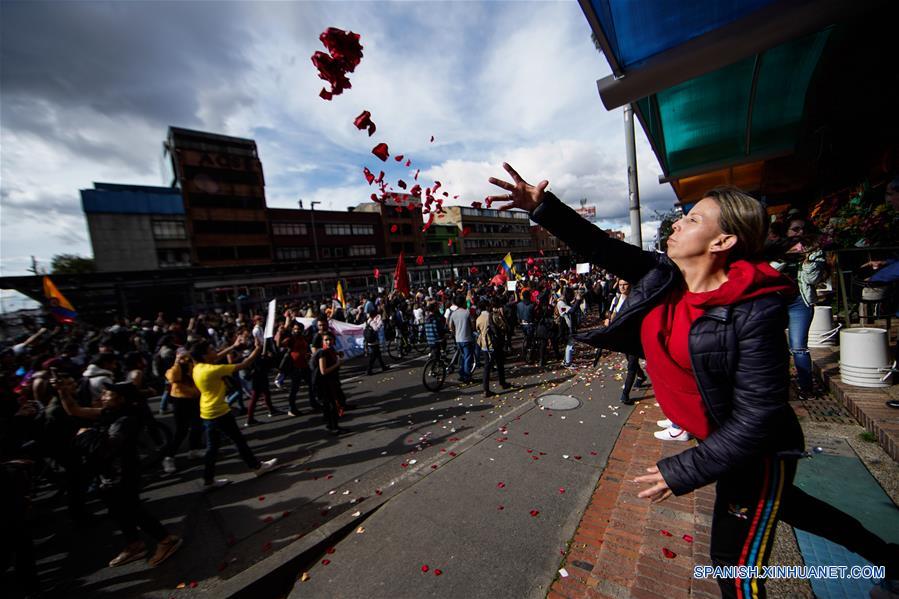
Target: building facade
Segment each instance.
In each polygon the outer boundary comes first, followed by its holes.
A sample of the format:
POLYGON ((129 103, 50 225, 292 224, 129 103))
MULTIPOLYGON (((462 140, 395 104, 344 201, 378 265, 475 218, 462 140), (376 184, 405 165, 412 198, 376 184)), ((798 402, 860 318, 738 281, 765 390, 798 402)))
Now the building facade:
POLYGON ((146 270, 191 266, 191 246, 187 231, 186 216, 180 191, 172 188, 102 183, 95 183, 94 188, 80 191, 82 206, 88 226, 97 272, 146 270))
POLYGON ((381 218, 378 213, 355 211, 324 211, 293 209, 272 209, 267 210, 275 262, 291 262, 313 260, 328 260, 348 258, 369 258, 385 255, 381 218))
POLYGON ((458 242, 458 254, 471 254, 497 252, 528 252, 536 249, 530 231, 530 223, 528 213, 521 211, 505 211, 457 206, 445 207, 447 213, 442 223, 456 225, 460 235, 458 242))
POLYGON ((423 255, 425 246, 422 230, 423 225, 421 205, 413 195, 401 193, 391 193, 384 203, 368 202, 357 205, 354 211, 358 213, 374 213, 379 215, 381 220, 385 256, 396 256, 403 252, 408 256, 415 255, 423 255))
POLYGON ((251 140, 179 128, 170 127, 164 147, 165 157, 171 166, 172 184, 180 190, 184 201, 187 230, 192 242, 192 263, 201 266, 217 266, 239 264, 264 264, 272 262, 272 248, 267 220, 263 172, 255 141, 251 140))

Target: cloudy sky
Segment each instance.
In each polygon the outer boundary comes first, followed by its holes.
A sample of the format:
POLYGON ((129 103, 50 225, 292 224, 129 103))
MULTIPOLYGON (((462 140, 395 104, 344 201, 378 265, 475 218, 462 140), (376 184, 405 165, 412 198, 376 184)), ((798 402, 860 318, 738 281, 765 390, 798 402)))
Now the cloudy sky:
MULTIPOLYGON (((33 254, 45 266, 56 253, 92 254, 77 191, 98 182, 162 185, 162 142, 170 125, 256 139, 263 165, 269 207, 294 207, 298 198, 323 201, 321 208, 342 209, 366 200, 372 191, 361 176, 362 167, 384 168, 369 151, 378 141, 411 159, 426 184, 436 180, 467 203, 494 192, 485 178, 502 174, 501 161, 510 161, 528 180, 550 179, 552 191, 573 205, 585 198, 609 224, 628 229, 622 111, 606 112, 597 95, 595 80, 610 73, 604 57, 593 47, 587 22, 576 2, 151 2, 21 2, 4 0, 0 9, 2 60, 0 67, 0 145, 0 274, 24 274, 33 254), (365 57, 351 77, 352 88, 329 103, 317 97, 323 84, 309 59, 321 46, 318 36, 329 25, 361 33, 365 57), (354 128, 351 121, 363 110, 370 110, 379 130, 372 138, 354 128)), ((670 208, 675 198, 669 186, 658 185, 659 167, 639 126, 637 140, 644 219, 670 208)), ((410 172, 391 160, 389 178, 411 180, 410 172)))

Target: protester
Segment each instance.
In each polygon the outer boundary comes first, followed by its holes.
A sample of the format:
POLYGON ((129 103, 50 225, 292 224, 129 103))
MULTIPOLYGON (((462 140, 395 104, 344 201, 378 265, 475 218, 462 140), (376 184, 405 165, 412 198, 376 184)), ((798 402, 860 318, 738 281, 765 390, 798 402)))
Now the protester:
POLYGON ((373 373, 373 368, 376 361, 380 364, 382 373, 390 368, 384 362, 381 350, 380 338, 382 334, 383 323, 381 315, 378 311, 367 312, 367 319, 363 333, 363 338, 368 354, 368 364, 366 374, 370 377, 373 373))
POLYGON ((299 411, 296 405, 296 399, 300 385, 305 384, 310 394, 310 407, 314 410, 321 409, 311 389, 311 375, 309 366, 310 348, 304 334, 304 326, 300 323, 293 323, 289 335, 281 339, 281 344, 285 351, 285 355, 282 364, 290 381, 288 400, 289 409, 288 414, 293 417, 299 416, 299 411))
POLYGON ((480 313, 476 321, 476 327, 478 334, 478 343, 480 351, 484 354, 483 375, 483 392, 485 397, 491 397, 497 395, 489 389, 490 371, 495 367, 501 388, 505 390, 512 386, 506 381, 505 372, 505 337, 507 329, 507 325, 502 315, 502 300, 497 297, 498 301, 491 310, 490 303, 486 300, 481 300, 478 306, 480 313))
POLYGON ((225 399, 227 389, 223 378, 243 369, 249 368, 262 352, 262 346, 257 342, 249 356, 237 364, 218 364, 219 361, 246 339, 240 337, 233 345, 220 351, 215 351, 207 341, 198 341, 191 348, 191 356, 194 360, 193 379, 200 393, 200 414, 206 430, 206 449, 204 461, 204 488, 211 489, 226 485, 231 480, 215 478, 215 466, 221 441, 220 434, 225 434, 236 446, 241 457, 247 466, 258 476, 272 470, 278 463, 277 457, 263 462, 257 459, 248 446, 225 399))
MULTIPOLYGON (((489 179, 510 194, 490 197, 488 201, 527 210, 533 220, 593 262, 634 283, 632 296, 609 326, 580 336, 589 344, 637 355, 647 354, 647 365, 661 410, 702 442, 662 461, 634 481, 652 485, 637 495, 656 502, 687 493, 715 481, 717 488, 711 535, 711 560, 716 566, 766 565, 774 539, 774 528, 779 520, 844 544, 875 564, 884 564, 892 558, 890 545, 862 528, 855 520, 793 486, 797 457, 804 449, 803 433, 788 400, 789 377, 785 336, 786 309, 796 293, 793 283, 758 258, 766 238, 767 214, 758 201, 732 187, 709 191, 683 218, 674 223, 666 255, 649 252, 610 237, 579 216, 546 189, 548 180, 533 186, 526 183, 510 165, 503 164, 514 182, 489 179), (753 506, 745 519, 731 515, 733 505, 753 506)), ((763 596, 764 578, 717 579, 724 597, 763 596)))
POLYGON ((193 381, 192 373, 193 363, 187 348, 178 348, 176 356, 176 360, 172 367, 164 374, 170 386, 170 395, 174 408, 175 431, 171 441, 164 451, 163 468, 165 472, 170 474, 176 472, 174 457, 184 439, 189 436, 189 449, 188 458, 192 459, 199 456, 202 444, 203 424, 200 415, 199 401, 200 393, 193 381))
POLYGON ((460 351, 459 382, 466 385, 471 383, 471 375, 473 359, 473 334, 470 314, 468 310, 463 307, 467 301, 464 295, 457 294, 454 300, 457 309, 451 312, 448 321, 449 330, 454 333, 456 344, 460 351))
POLYGON ((329 434, 336 435, 348 432, 348 430, 338 426, 338 418, 343 415, 345 399, 339 380, 339 369, 343 359, 333 347, 335 339, 333 333, 325 332, 322 336, 322 348, 316 351, 312 359, 316 369, 315 381, 318 397, 325 415, 326 425, 329 434))

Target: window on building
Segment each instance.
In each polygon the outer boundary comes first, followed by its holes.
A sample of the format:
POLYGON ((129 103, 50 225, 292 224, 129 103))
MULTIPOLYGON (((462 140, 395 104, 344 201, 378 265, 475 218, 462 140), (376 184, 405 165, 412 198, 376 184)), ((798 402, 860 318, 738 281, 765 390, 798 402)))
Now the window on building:
POLYGON ((273 235, 278 236, 299 236, 306 235, 308 231, 307 229, 307 225, 303 223, 287 222, 278 222, 272 224, 273 235))
POLYGON ((352 257, 363 256, 373 256, 376 254, 376 250, 375 246, 371 245, 367 245, 361 246, 357 245, 355 246, 350 246, 348 249, 348 256, 352 257))
POLYGON ((280 247, 275 249, 275 258, 280 261, 308 259, 311 255, 310 248, 306 247, 280 247))
POLYGON ((326 258, 330 258, 331 256, 331 248, 329 247, 322 247, 324 248, 320 248, 320 253, 321 257, 326 258))
POLYGON ((325 224, 325 234, 335 236, 343 236, 352 235, 352 229, 351 225, 347 224, 325 224))
POLYGON ((153 235, 155 239, 185 239, 187 238, 184 222, 179 220, 153 220, 152 225, 153 235))
POLYGON ((341 247, 335 247, 332 252, 333 256, 333 257, 338 258, 344 257, 345 253, 345 248, 341 247))
POLYGON ((187 267, 191 266, 190 249, 157 249, 157 255, 159 268, 166 268, 187 267))
POLYGON ((218 221, 202 220, 193 220, 193 227, 194 233, 201 234, 238 235, 263 234, 267 234, 267 224, 263 221, 238 221, 222 220, 218 221))
POLYGON ((374 235, 374 225, 355 225, 355 224, 351 226, 353 235, 374 235))

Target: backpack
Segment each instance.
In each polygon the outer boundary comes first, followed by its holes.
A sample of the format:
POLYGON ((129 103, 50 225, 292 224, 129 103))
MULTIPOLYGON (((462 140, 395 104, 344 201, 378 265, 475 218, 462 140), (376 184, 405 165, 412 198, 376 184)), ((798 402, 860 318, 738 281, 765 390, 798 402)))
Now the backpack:
POLYGON ((363 337, 366 344, 371 344, 373 345, 378 343, 378 338, 377 334, 373 328, 369 323, 366 323, 363 333, 363 337))
POLYGON ((76 390, 75 399, 79 406, 84 407, 90 407, 93 402, 93 396, 91 388, 91 378, 84 376, 79 382, 76 390))

